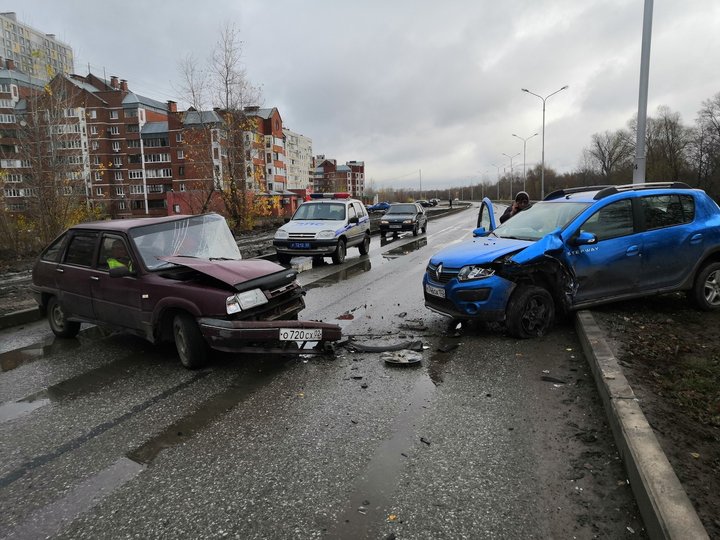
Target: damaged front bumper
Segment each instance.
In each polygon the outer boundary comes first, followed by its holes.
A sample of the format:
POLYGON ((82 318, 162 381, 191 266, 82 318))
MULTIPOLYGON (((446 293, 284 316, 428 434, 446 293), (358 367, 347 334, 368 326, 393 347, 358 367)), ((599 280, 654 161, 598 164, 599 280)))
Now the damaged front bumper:
MULTIPOLYGON (((217 350, 227 352, 258 352, 292 354, 316 354, 324 352, 322 346, 309 349, 303 348, 305 343, 316 343, 321 344, 341 340, 342 334, 340 326, 335 324, 312 321, 280 320, 266 321, 254 321, 228 320, 212 318, 198 318, 198 324, 203 335, 210 347, 217 350), (293 339, 282 339, 280 330, 320 330, 322 339, 303 342, 293 339)), ((303 332, 290 332, 292 336, 303 332)), ((283 333, 286 337, 288 332, 283 333)))

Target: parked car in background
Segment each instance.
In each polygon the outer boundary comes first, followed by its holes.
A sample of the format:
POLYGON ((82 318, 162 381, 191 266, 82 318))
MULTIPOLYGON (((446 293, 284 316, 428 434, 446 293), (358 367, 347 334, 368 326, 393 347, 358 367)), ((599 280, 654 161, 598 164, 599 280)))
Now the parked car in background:
POLYGON ((331 257, 334 264, 341 264, 345 259, 348 247, 357 247, 361 255, 365 255, 369 252, 370 242, 370 220, 367 212, 361 201, 350 198, 350 193, 316 193, 311 195, 312 199, 300 205, 290 220, 275 233, 273 244, 277 253, 278 261, 283 264, 288 264, 293 256, 331 257))
POLYGON ((432 206, 431 202, 427 200, 417 200, 416 203, 421 205, 423 208, 427 208, 432 206))
POLYGON ((393 233, 403 231, 412 231, 416 237, 421 229, 423 233, 427 232, 427 216, 422 206, 417 203, 401 203, 392 205, 382 217, 380 223, 380 233, 383 238, 388 233, 393 233))
POLYGON ((436 198, 430 199, 430 203, 433 207, 438 205, 440 201, 436 198))
POLYGON ((31 291, 41 310, 46 311, 51 330, 60 338, 75 338, 82 323, 109 325, 140 336, 152 342, 174 342, 182 364, 191 370, 207 364, 209 349, 236 352, 251 348, 297 351, 297 341, 325 342, 341 339, 340 328, 333 324, 298 321, 298 314, 304 307, 303 292, 296 280, 296 273, 272 262, 258 259, 243 260, 233 236, 222 215, 212 214, 114 220, 76 225, 64 232, 43 251, 33 268, 31 291))
POLYGON ((387 211, 391 204, 390 202, 384 201, 385 202, 380 202, 370 206, 368 209, 369 212, 383 212, 387 211))
POLYGON ((487 199, 482 200, 478 227, 473 239, 442 249, 430 259, 423 281, 425 304, 429 309, 453 318, 505 322, 509 334, 519 338, 541 336, 551 328, 556 312, 566 312, 620 300, 683 290, 696 307, 705 310, 720 310, 720 207, 705 192, 682 183, 649 183, 620 186, 584 187, 558 190, 496 227, 492 203, 487 199))

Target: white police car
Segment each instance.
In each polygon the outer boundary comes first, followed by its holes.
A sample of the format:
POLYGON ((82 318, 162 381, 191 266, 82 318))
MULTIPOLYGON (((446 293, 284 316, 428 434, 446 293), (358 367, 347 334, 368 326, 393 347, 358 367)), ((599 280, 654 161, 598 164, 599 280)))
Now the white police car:
POLYGON ((293 256, 332 257, 333 263, 338 264, 343 263, 348 247, 357 247, 361 255, 368 254, 370 243, 370 220, 364 205, 359 200, 351 199, 349 193, 317 193, 311 195, 311 200, 300 205, 291 219, 276 232, 273 242, 280 263, 288 264, 293 256))

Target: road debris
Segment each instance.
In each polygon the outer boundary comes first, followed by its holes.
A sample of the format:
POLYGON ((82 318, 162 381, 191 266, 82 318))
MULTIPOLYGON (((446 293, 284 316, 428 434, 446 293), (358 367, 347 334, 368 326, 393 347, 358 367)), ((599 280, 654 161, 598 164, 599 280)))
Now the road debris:
POLYGON ((389 352, 385 352, 381 354, 380 358, 388 364, 395 365, 418 365, 422 360, 422 354, 411 350, 404 349, 404 350, 389 352))

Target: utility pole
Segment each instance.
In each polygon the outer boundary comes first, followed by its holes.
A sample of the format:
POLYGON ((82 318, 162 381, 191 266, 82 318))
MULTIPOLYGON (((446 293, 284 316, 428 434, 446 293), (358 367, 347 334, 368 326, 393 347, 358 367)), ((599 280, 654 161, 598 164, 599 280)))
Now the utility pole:
POLYGON ((637 128, 636 139, 636 149, 634 166, 633 171, 633 184, 644 183, 645 181, 646 164, 645 145, 649 68, 652 23, 653 5, 653 0, 645 0, 644 7, 643 30, 642 38, 641 59, 637 128))

